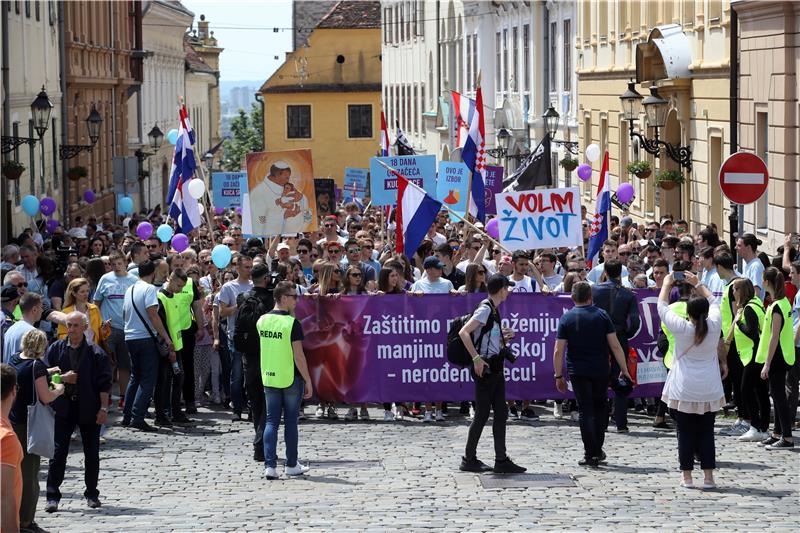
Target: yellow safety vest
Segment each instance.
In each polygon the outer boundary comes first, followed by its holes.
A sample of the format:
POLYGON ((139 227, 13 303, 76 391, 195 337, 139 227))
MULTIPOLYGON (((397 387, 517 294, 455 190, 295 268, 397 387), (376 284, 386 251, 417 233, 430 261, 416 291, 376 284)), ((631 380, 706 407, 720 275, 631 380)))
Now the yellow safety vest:
POLYGON ((13 316, 15 321, 18 321, 22 319, 22 314, 21 309, 19 305, 17 305, 14 310, 13 312, 13 316))
MULTIPOLYGON (((752 361, 755 344, 752 339, 742 332, 739 325, 745 323, 744 315, 741 320, 735 324, 734 335, 735 345, 743 366, 747 366, 752 361)), ((755 297, 747 303, 746 308, 749 307, 756 313, 758 321, 759 328, 761 327, 764 319, 764 315, 763 302, 757 297, 755 297)), ((759 334, 764 334, 760 330, 759 334)))
POLYGON ((785 362, 790 366, 794 365, 795 361, 794 340, 793 335, 791 311, 791 305, 788 299, 785 297, 777 301, 772 302, 766 311, 764 318, 764 323, 756 356, 756 362, 763 364, 766 363, 772 334, 773 311, 776 305, 779 307, 783 318, 783 326, 780 332, 779 341, 779 345, 782 351, 785 362))
POLYGON ((280 388, 288 388, 293 384, 295 372, 294 357, 291 340, 291 334, 295 319, 292 315, 268 313, 260 317, 256 325, 260 341, 260 363, 263 385, 267 387, 280 388))
POLYGON ((180 330, 182 331, 191 328, 193 315, 192 304, 194 299, 193 278, 188 278, 186 283, 181 292, 175 294, 174 297, 184 311, 180 317, 180 330))
POLYGON ((727 335, 732 325, 734 316, 731 307, 730 302, 734 299, 732 298, 733 282, 736 278, 733 279, 726 286, 723 291, 720 309, 722 322, 722 331, 723 335, 727 335))
POLYGON ((161 289, 157 294, 159 300, 164 308, 166 316, 166 322, 165 326, 174 345, 176 351, 180 351, 183 347, 181 331, 182 333, 181 325, 183 321, 183 315, 186 314, 184 309, 177 295, 170 297, 165 294, 161 289))
MULTIPOLYGON (((665 323, 662 322, 661 326, 662 330, 665 334, 668 341, 668 350, 663 359, 663 362, 667 369, 671 369, 672 363, 673 363, 675 342, 673 333, 666 327, 665 323)), ((677 315, 688 321, 687 302, 685 301, 678 301, 669 305, 669 308, 677 315)))

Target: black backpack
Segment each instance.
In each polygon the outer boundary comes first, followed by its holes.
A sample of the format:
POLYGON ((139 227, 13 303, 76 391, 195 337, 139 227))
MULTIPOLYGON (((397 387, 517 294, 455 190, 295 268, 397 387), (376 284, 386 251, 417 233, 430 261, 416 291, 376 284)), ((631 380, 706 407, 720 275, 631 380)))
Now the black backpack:
MULTIPOLYGON (((458 333, 471 318, 474 312, 455 318, 451 323, 447 336, 447 358, 450 363, 459 367, 466 367, 472 364, 472 358, 458 333)), ((485 304, 490 306, 491 311, 486 324, 481 329, 477 341, 475 345, 477 350, 480 350, 480 346, 484 335, 491 330, 494 324, 495 315, 496 311, 489 300, 485 299, 479 305, 479 307, 485 304)))
POLYGON ((260 353, 260 342, 256 325, 259 318, 273 308, 272 295, 271 291, 260 295, 255 291, 251 291, 237 295, 237 303, 236 324, 233 341, 235 350, 243 353, 252 355, 260 353))

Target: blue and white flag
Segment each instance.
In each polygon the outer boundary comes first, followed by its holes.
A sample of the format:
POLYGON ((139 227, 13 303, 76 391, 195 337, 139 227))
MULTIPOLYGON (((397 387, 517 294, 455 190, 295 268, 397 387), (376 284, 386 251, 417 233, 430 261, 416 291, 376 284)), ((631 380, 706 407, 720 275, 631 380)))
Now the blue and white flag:
POLYGON ((177 140, 173 156, 167 200, 169 207, 169 216, 177 221, 179 233, 187 234, 201 225, 201 217, 198 202, 188 192, 188 183, 194 176, 196 164, 193 148, 195 140, 185 105, 181 105, 179 112, 180 120, 177 140))
POLYGON ((600 174, 600 179, 598 193, 596 200, 595 213, 590 225, 590 231, 589 246, 587 256, 587 261, 596 266, 595 260, 602 248, 604 242, 608 239, 609 233, 609 226, 611 211, 610 176, 608 176, 609 160, 609 155, 606 150, 604 156, 600 174))

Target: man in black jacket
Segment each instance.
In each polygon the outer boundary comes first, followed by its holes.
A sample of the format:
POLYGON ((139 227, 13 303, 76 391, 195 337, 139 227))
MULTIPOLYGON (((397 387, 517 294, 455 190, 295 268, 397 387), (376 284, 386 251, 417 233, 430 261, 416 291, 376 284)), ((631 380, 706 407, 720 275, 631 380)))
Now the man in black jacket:
POLYGON ((266 421, 265 400, 260 365, 260 343, 257 331, 255 327, 258 318, 272 309, 274 305, 274 300, 271 286, 272 282, 268 267, 262 263, 253 267, 251 274, 254 287, 249 292, 241 294, 237 299, 237 305, 239 309, 237 316, 237 329, 235 343, 238 338, 241 344, 235 348, 242 350, 246 389, 250 404, 251 420, 254 426, 255 436, 253 440, 254 452, 253 457, 255 461, 264 462, 263 435, 266 421), (256 299, 258 312, 252 313, 252 305, 244 305, 245 301, 251 299, 256 299), (243 316, 243 310, 254 316, 243 316))
MULTIPOLYGON (((616 334, 626 359, 629 352, 629 340, 638 332, 640 325, 640 318, 637 300, 633 292, 621 285, 622 265, 618 260, 609 260, 604 263, 604 269, 607 281, 596 284, 592 288, 592 299, 595 306, 605 310, 612 320, 615 328, 616 334)), ((627 395, 615 393, 614 404, 614 420, 618 432, 627 432, 627 408, 628 400, 627 395)), ((611 378, 615 379, 621 372, 616 360, 612 358, 611 365, 611 378)))
POLYGON ((47 479, 47 502, 44 511, 57 512, 61 494, 59 488, 63 481, 71 436, 76 426, 80 429, 84 453, 86 489, 84 495, 90 508, 100 507, 99 492, 97 488, 99 473, 99 462, 100 427, 106 423, 110 396, 112 371, 109 359, 97 345, 88 343, 84 334, 89 325, 87 316, 80 312, 76 311, 67 315, 67 337, 54 343, 48 348, 46 359, 48 367, 59 367, 65 384, 65 393, 51 403, 55 413, 55 453, 49 464, 47 479))

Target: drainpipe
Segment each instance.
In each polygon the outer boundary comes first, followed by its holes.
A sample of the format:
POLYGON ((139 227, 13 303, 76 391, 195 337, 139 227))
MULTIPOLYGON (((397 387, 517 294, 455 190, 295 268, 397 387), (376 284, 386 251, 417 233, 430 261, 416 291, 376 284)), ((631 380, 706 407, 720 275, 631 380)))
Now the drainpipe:
POLYGON ((441 57, 440 34, 440 2, 436 1, 436 34, 437 62, 436 95, 436 101, 437 109, 439 106, 439 98, 441 98, 441 57))
MULTIPOLYGON (((255 100, 259 102, 261 107, 262 115, 262 129, 264 125, 266 117, 265 116, 265 103, 260 93, 255 93, 255 100)), ((265 136, 266 131, 265 128, 262 134, 261 151, 265 151, 266 147, 265 136)))
MULTIPOLYGON (((10 106, 9 85, 9 49, 8 26, 8 10, 4 7, 0 11, 2 12, 0 26, 2 34, 2 74, 3 98, 2 107, 3 111, 2 134, 11 136, 10 106)), ((10 191, 8 180, 2 179, 0 182, 0 194, 5 212, 5 217, 3 221, 6 228, 6 233, 5 238, 10 239, 12 233, 10 191)))
MULTIPOLYGON (((738 151, 738 87, 739 65, 738 20, 738 15, 733 5, 731 9, 730 32, 730 81, 729 85, 730 145, 730 153, 732 154, 738 151)), ((738 235, 743 233, 744 219, 743 207, 731 201, 729 218, 730 228, 730 247, 735 261, 738 261, 736 254, 736 239, 738 235)))
MULTIPOLYGON (((61 143, 67 142, 68 125, 67 108, 67 89, 66 72, 65 31, 64 8, 63 1, 57 4, 58 12, 59 44, 59 79, 61 94, 61 143)), ((63 227, 68 228, 70 199, 70 185, 67 175, 67 168, 68 160, 64 159, 61 163, 62 197, 62 212, 65 218, 63 227)), ((58 150, 54 142, 53 151, 58 150)))

